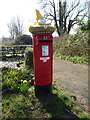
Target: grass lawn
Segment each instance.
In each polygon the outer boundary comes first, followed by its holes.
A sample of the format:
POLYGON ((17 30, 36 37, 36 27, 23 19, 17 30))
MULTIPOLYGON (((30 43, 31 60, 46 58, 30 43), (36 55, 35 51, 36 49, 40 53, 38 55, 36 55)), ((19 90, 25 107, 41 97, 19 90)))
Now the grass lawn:
POLYGON ((48 118, 58 118, 63 120, 67 120, 65 119, 69 118, 69 120, 74 120, 75 117, 77 119, 75 120, 79 120, 81 118, 84 120, 89 120, 89 115, 80 108, 74 100, 74 99, 70 97, 70 95, 61 89, 56 87, 56 86, 54 83, 52 86, 52 93, 45 95, 44 95, 37 97, 35 95, 33 81, 33 76, 34 78, 32 71, 28 70, 20 71, 22 70, 16 70, 9 68, 3 67, 5 68, 2 68, 2 106, 2 120, 4 120, 7 118, 14 118, 18 119, 25 118, 30 120, 31 119, 38 119, 43 118, 41 119, 48 118))

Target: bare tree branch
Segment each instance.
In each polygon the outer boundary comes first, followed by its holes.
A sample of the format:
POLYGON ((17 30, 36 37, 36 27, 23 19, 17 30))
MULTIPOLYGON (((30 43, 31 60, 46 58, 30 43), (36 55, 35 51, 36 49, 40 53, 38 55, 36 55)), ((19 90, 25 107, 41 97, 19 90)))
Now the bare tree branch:
POLYGON ((80 0, 79 0, 77 4, 76 5, 72 4, 71 7, 71 9, 65 14, 69 15, 80 3, 80 0))
POLYGON ((85 17, 85 12, 84 12, 86 8, 86 6, 82 8, 81 6, 80 8, 80 0, 78 0, 76 3, 76 0, 73 1, 71 5, 68 5, 67 0, 63 0, 62 2, 62 0, 58 0, 58 6, 57 8, 56 1, 54 0, 40 0, 42 1, 42 5, 45 13, 45 16, 47 19, 52 21, 53 20, 56 26, 58 35, 60 36, 60 35, 65 33, 69 33, 72 27, 77 23, 77 19, 81 17, 82 19, 85 17), (70 7, 67 7, 68 6, 70 7), (81 16, 82 14, 82 17, 81 16))
POLYGON ((23 22, 22 22, 18 16, 15 18, 14 16, 8 24, 7 24, 10 35, 10 36, 13 40, 16 36, 21 35, 23 34, 24 30, 23 22))

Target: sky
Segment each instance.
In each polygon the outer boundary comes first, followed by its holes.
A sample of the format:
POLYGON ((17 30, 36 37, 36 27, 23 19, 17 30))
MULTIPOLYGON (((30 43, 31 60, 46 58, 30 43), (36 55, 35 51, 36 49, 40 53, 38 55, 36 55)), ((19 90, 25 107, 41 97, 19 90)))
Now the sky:
MULTIPOLYGON (((20 16, 19 17, 22 21, 23 19, 23 23, 25 28, 25 33, 30 35, 30 32, 28 30, 29 26, 35 23, 36 16, 35 9, 41 10, 40 11, 41 15, 43 12, 40 8, 40 6, 37 1, 39 0, 0 0, 0 38, 4 37, 3 36, 5 37, 9 37, 9 34, 7 25, 10 21, 12 17, 20 16)), ((80 0, 82 1, 84 0, 80 0)))
POLYGON ((19 17, 22 21, 23 19, 23 25, 24 23, 26 33, 29 34, 28 29, 30 25, 31 24, 33 23, 36 17, 35 18, 36 13, 35 15, 35 9, 40 9, 38 4, 37 1, 38 0, 0 0, 0 38, 4 36, 7 37, 8 37, 9 33, 8 34, 8 29, 7 25, 10 21, 12 17, 20 16, 19 17))

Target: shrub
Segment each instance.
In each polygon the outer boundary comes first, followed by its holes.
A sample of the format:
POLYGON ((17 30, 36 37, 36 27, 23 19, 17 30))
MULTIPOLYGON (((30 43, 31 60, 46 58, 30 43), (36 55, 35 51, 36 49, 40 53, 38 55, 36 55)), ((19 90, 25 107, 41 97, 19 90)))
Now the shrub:
POLYGON ((88 57, 88 49, 89 51, 88 42, 88 32, 83 32, 78 30, 76 34, 72 35, 64 35, 58 38, 54 38, 54 54, 60 53, 61 54, 67 56, 74 57, 72 56, 77 56, 82 57, 80 56, 87 57, 88 57))
MULTIPOLYGON (((20 87, 22 87, 22 84, 21 80, 24 81, 26 80, 29 86, 31 85, 28 83, 32 82, 33 77, 30 70, 26 70, 22 71, 21 70, 17 70, 10 68, 5 67, 3 68, 2 69, 2 90, 8 92, 6 91, 20 92, 21 91, 22 92, 23 87, 21 90, 20 87)), ((24 84, 23 86, 25 86, 25 90, 23 91, 26 91, 26 85, 24 84)))
POLYGON ((17 91, 18 89, 18 87, 17 86, 19 81, 17 75, 18 75, 18 71, 16 70, 11 70, 11 68, 7 68, 5 66, 2 70, 2 75, 3 73, 2 78, 3 83, 2 86, 3 90, 13 91, 11 90, 17 91))
POLYGON ((28 68, 28 69, 33 68, 33 53, 32 48, 27 47, 25 51, 25 67, 28 68))
POLYGON ((30 35, 22 34, 24 35, 18 36, 14 39, 12 44, 17 45, 32 45, 32 39, 30 35))

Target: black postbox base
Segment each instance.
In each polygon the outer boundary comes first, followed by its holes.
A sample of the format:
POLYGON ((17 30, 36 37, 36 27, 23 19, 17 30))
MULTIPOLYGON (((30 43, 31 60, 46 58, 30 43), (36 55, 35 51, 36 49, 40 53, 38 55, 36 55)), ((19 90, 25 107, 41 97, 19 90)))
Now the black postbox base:
POLYGON ((45 85, 41 86, 36 84, 34 85, 35 89, 35 95, 36 97, 41 96, 43 96, 51 93, 52 91, 52 83, 48 84, 50 85, 45 85))

